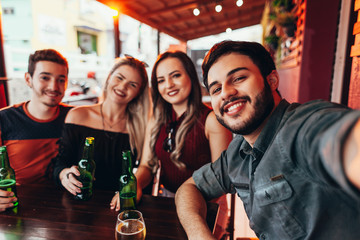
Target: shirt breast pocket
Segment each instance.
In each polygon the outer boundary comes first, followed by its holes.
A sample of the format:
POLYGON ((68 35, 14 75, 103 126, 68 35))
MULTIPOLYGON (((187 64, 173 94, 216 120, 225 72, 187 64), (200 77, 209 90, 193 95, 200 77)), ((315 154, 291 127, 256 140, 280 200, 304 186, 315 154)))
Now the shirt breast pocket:
POLYGON ((301 225, 296 219, 292 210, 291 212, 292 204, 284 200, 290 200, 293 194, 293 189, 285 178, 280 178, 282 179, 277 179, 261 186, 257 187, 254 193, 254 205, 258 207, 254 217, 258 219, 262 219, 266 218, 268 222, 269 221, 276 224, 272 224, 272 230, 274 235, 278 236, 278 239, 298 239, 306 234, 301 225))
POLYGON ((291 197, 293 192, 291 187, 288 182, 284 179, 280 179, 280 180, 275 181, 264 185, 258 188, 255 192, 254 197, 255 201, 260 205, 258 206, 264 206, 273 203, 285 200, 291 197))

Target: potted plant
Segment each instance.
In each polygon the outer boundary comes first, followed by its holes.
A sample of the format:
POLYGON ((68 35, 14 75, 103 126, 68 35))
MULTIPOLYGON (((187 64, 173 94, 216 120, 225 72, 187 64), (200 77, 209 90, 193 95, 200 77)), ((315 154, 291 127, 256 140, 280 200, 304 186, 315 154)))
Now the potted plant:
POLYGON ((293 0, 273 0, 271 5, 272 5, 273 10, 274 9, 276 9, 276 11, 287 11, 287 12, 291 11, 291 10, 294 6, 293 2, 291 1, 293 0))
POLYGON ((276 35, 275 34, 271 34, 267 36, 266 36, 264 40, 266 45, 272 50, 275 52, 276 51, 278 47, 279 41, 280 38, 276 35))
POLYGON ((285 33, 288 37, 293 37, 295 33, 296 27, 296 16, 291 12, 279 12, 276 14, 276 18, 275 22, 280 26, 281 26, 285 33))

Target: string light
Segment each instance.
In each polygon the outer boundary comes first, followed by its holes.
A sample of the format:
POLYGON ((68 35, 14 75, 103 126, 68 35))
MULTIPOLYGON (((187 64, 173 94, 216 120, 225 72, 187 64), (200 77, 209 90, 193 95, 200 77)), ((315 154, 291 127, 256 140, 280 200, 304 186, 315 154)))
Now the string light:
POLYGON ((200 14, 200 10, 197 8, 196 7, 193 11, 193 13, 196 17, 197 16, 200 14))
POLYGON ((236 5, 239 7, 243 5, 243 0, 237 0, 236 5))
POLYGON ((222 8, 223 7, 219 4, 215 6, 215 11, 217 12, 221 12, 222 8))

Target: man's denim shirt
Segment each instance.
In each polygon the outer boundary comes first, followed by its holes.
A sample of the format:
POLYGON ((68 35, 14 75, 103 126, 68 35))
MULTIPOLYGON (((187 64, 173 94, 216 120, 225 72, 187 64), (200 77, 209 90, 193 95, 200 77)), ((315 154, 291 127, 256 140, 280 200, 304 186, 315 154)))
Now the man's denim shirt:
POLYGON ((242 200, 252 228, 260 239, 283 240, 287 239, 346 240, 360 239, 360 191, 350 184, 345 176, 341 162, 342 157, 341 150, 345 138, 360 116, 360 111, 355 111, 339 105, 319 100, 303 104, 289 104, 286 100, 282 100, 269 119, 252 148, 240 135, 235 137, 227 149, 215 163, 205 165, 193 174, 196 184, 207 200, 217 197, 225 193, 237 193, 242 200))

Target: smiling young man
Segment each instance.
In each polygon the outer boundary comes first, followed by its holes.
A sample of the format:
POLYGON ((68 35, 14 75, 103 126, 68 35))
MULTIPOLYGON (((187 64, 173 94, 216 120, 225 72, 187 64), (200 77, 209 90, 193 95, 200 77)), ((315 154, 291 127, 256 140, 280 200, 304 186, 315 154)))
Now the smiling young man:
POLYGON ((236 193, 242 200, 252 228, 260 239, 274 239, 278 240, 295 239, 331 239, 360 239, 360 119, 360 111, 352 110, 340 105, 319 100, 303 104, 289 103, 281 97, 278 91, 279 79, 274 63, 269 53, 259 43, 225 41, 214 45, 205 58, 203 65, 204 83, 210 92, 212 106, 219 122, 237 135, 226 150, 216 162, 206 165, 194 173, 192 177, 180 187, 176 194, 177 212, 189 239, 215 239, 209 230, 204 219, 206 215, 205 201, 218 197, 226 193, 236 193))
MULTIPOLYGON (((29 56, 28 72, 24 74, 26 83, 32 90, 32 96, 30 101, 25 102, 9 107, 0 110, 0 145, 6 145, 8 152, 10 164, 15 171, 16 179, 17 183, 21 184, 27 182, 39 182, 43 181, 48 177, 51 159, 56 156, 58 148, 57 142, 60 137, 65 117, 71 107, 62 104, 61 101, 63 97, 67 86, 68 78, 68 64, 66 59, 58 52, 52 49, 46 49, 37 51, 29 56)), ((0 190, 0 211, 12 206, 11 198, 4 198, 13 194, 6 192, 0 190)))

